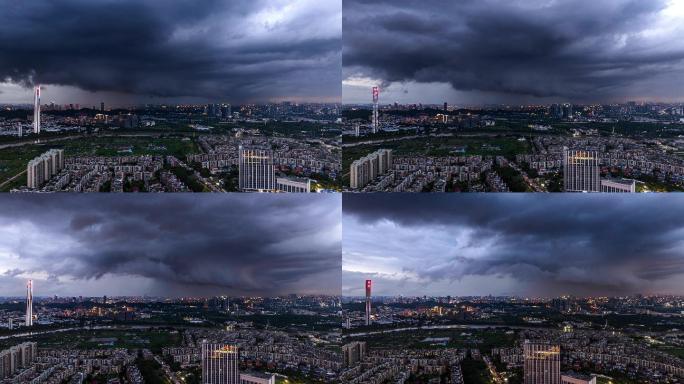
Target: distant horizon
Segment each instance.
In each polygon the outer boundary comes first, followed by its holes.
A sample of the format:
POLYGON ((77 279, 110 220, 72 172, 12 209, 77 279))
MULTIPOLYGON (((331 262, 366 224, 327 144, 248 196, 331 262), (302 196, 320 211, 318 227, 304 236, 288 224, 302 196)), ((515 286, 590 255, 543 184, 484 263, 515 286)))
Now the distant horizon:
MULTIPOLYGON (((573 295, 541 296, 501 295, 431 295, 409 295, 395 294, 371 295, 371 298, 393 298, 416 299, 420 299, 424 298, 431 299, 440 299, 450 297, 451 299, 468 298, 506 298, 513 299, 534 300, 538 299, 545 300, 561 298, 565 298, 565 297, 578 299, 601 298, 618 298, 642 296, 643 297, 679 297, 684 298, 684 293, 679 294, 657 293, 632 293, 634 294, 622 295, 605 295, 583 296, 573 295)), ((365 299, 365 295, 342 295, 341 298, 365 299)))
MULTIPOLYGON (((306 105, 341 105, 341 102, 309 101, 303 101, 282 100, 284 101, 248 103, 242 103, 234 104, 218 101, 209 101, 205 103, 157 103, 133 104, 125 106, 115 105, 114 109, 127 109, 150 106, 179 106, 196 107, 205 106, 209 104, 228 104, 232 106, 252 106, 275 105, 279 105, 287 103, 306 105)), ((79 105, 79 109, 94 110, 100 110, 100 105, 72 103, 54 103, 55 106, 79 105)), ((0 103, 0 106, 17 106, 26 107, 32 109, 33 107, 33 103, 0 103)), ((41 102, 41 106, 51 105, 53 103, 45 103, 41 102)), ((105 108, 110 107, 110 105, 105 104, 105 108)), ((47 111, 43 110, 40 112, 51 112, 47 111)))
MULTIPOLYGON (((532 100, 523 100, 517 101, 511 100, 487 101, 486 97, 478 98, 480 101, 469 101, 465 99, 454 100, 452 99, 446 99, 441 101, 437 99, 428 100, 422 99, 407 99, 404 97, 397 97, 395 101, 391 96, 398 96, 393 92, 388 92, 383 98, 383 92, 381 89, 379 105, 392 105, 396 103, 399 105, 443 105, 444 101, 449 105, 459 105, 476 107, 501 105, 512 106, 526 106, 543 105, 562 104, 569 103, 575 105, 600 105, 623 104, 631 102, 635 102, 639 104, 684 104, 684 97, 665 98, 651 97, 637 97, 627 96, 611 99, 579 100, 575 100, 568 98, 556 98, 532 100)), ((351 100, 343 96, 341 103, 343 106, 352 105, 372 105, 371 87, 357 89, 358 94, 351 100), (367 97, 363 96, 367 92, 367 97)))
MULTIPOLYGON (((53 95, 61 99, 60 102, 52 99, 49 87, 41 86, 42 91, 41 96, 41 106, 49 105, 53 104, 57 106, 74 105, 78 105, 86 109, 94 106, 97 110, 104 101, 106 107, 114 106, 118 109, 125 109, 150 105, 198 106, 210 104, 229 104, 235 106, 264 105, 290 103, 299 104, 341 104, 341 97, 315 97, 311 98, 293 97, 280 97, 276 99, 248 100, 233 102, 229 101, 229 97, 214 97, 187 99, 186 100, 174 98, 169 99, 157 98, 140 99, 134 102, 124 102, 120 100, 114 101, 107 101, 103 98, 79 99, 65 99, 61 94, 53 95)), ((24 106, 33 107, 33 88, 29 87, 23 89, 24 96, 20 99, 9 100, 3 95, 2 88, 2 84, 0 81, 0 106, 24 106)))
MULTIPOLYGON (((620 102, 597 102, 589 103, 557 102, 521 104, 507 103, 476 104, 458 103, 446 103, 450 107, 459 107, 462 109, 488 107, 504 106, 507 107, 543 107, 553 105, 559 105, 566 104, 586 106, 599 105, 622 105, 634 102, 638 105, 651 105, 666 104, 670 105, 675 104, 684 104, 684 99, 680 101, 653 101, 631 100, 620 102)), ((408 106, 421 105, 424 107, 428 106, 443 107, 444 102, 438 103, 404 102, 406 103, 396 103, 396 105, 403 106, 408 106)), ((365 106, 372 107, 373 103, 371 102, 361 102, 357 103, 341 103, 342 107, 353 106, 365 106)), ((393 106, 395 103, 378 102, 379 107, 388 106, 393 106)))
MULTIPOLYGON (((244 295, 238 296, 221 294, 200 296, 175 296, 143 295, 106 295, 106 294, 94 296, 74 295, 61 295, 47 296, 34 294, 33 297, 34 301, 37 299, 62 299, 81 298, 85 300, 88 299, 101 299, 106 296, 109 299, 136 298, 162 299, 167 300, 171 299, 176 300, 189 299, 207 299, 221 297, 241 299, 245 299, 249 298, 254 299, 259 298, 263 299, 282 298, 286 298, 291 296, 304 297, 342 297, 338 295, 325 293, 283 293, 285 294, 256 296, 244 295)), ((26 301, 26 296, 0 296, 0 300, 11 300, 26 301)))

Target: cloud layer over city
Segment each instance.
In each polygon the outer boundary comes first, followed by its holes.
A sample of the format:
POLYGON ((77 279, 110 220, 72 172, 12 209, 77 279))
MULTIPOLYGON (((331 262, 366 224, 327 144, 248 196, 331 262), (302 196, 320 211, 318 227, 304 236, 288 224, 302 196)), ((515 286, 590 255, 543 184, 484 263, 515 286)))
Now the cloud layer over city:
POLYGON ((97 0, 66 0, 23 2, 0 0, 0 44, 3 48, 0 57, 0 82, 6 82, 0 89, 5 95, 1 100, 8 100, 12 95, 22 96, 22 89, 15 84, 28 85, 39 83, 55 91, 44 95, 62 102, 59 92, 78 93, 73 89, 103 93, 99 97, 124 101, 187 100, 207 100, 237 102, 281 100, 338 100, 341 92, 341 3, 335 2, 276 0, 225 1, 97 0))
POLYGON ((94 196, 3 196, 0 217, 0 289, 4 295, 22 295, 26 279, 35 279, 35 295, 143 295, 180 296, 225 294, 234 295, 277 295, 295 293, 316 293, 339 294, 341 267, 341 198, 336 195, 299 196, 295 195, 264 196, 235 194, 231 196, 208 195, 204 196, 176 195, 158 196, 154 199, 143 199, 136 196, 112 196, 105 198, 94 196))
POLYGON ((401 195, 345 195, 343 201, 343 295, 362 295, 364 278, 372 278, 376 295, 528 295, 535 296, 654 293, 684 293, 684 198, 674 195, 615 197, 594 195, 477 195, 449 196, 401 195))
POLYGON ((547 101, 620 101, 631 98, 643 100, 683 100, 684 70, 684 6, 681 2, 661 0, 538 1, 472 0, 449 2, 437 0, 382 1, 345 0, 343 6, 343 70, 345 102, 368 102, 371 83, 380 83, 385 91, 385 101, 436 103, 444 101, 468 104, 547 101))

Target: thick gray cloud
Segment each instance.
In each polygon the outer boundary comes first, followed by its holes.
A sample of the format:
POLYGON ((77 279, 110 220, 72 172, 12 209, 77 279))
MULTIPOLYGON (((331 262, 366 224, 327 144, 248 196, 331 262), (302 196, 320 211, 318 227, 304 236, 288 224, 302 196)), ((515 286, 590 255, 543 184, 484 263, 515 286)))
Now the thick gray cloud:
POLYGON ((341 92, 341 3, 333 1, 251 0, 228 1, 96 0, 65 0, 18 2, 10 0, 0 0, 0 80, 27 85, 38 83, 56 86, 69 86, 88 91, 114 93, 119 101, 126 95, 136 100, 145 96, 179 99, 203 99, 238 102, 289 99, 339 99, 341 92))
MULTIPOLYGON (((681 40, 684 9, 679 2, 662 0, 649 1, 633 0, 540 1, 472 0, 455 1, 425 0, 391 1, 343 0, 343 75, 345 79, 344 102, 354 102, 365 79, 377 79, 390 93, 389 98, 417 90, 423 93, 407 96, 415 102, 456 101, 460 103, 534 101, 595 101, 635 99, 682 100, 684 45, 681 40), (439 84, 449 84, 453 91, 447 95, 439 84), (434 93, 415 84, 433 84, 434 93)), ((368 100, 367 91, 361 101, 368 100)))
POLYGON ((341 267, 341 199, 340 195, 284 196, 247 195, 213 196, 165 195, 151 199, 134 196, 7 196, 0 198, 0 285, 5 294, 19 294, 24 281, 29 278, 37 280, 41 295, 142 294, 181 296, 223 294, 244 294, 277 295, 293 293, 318 293, 339 294, 341 267))
POLYGON ((684 196, 675 195, 614 197, 597 195, 550 196, 544 195, 471 195, 467 196, 347 195, 343 198, 344 213, 343 256, 343 289, 346 294, 357 293, 362 284, 355 280, 366 274, 384 282, 386 294, 508 294, 545 296, 569 293, 573 294, 684 293, 684 196), (373 236, 383 240, 373 242, 373 236))

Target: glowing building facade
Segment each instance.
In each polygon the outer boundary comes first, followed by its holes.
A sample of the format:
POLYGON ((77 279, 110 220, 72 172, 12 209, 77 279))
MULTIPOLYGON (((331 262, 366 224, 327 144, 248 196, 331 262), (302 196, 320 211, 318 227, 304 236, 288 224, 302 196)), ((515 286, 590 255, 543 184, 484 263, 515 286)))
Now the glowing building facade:
POLYGON ((564 148, 563 164, 564 168, 564 190, 567 192, 601 192, 600 167, 600 159, 597 151, 575 150, 564 148))
POLYGON ((524 384, 561 384, 560 363, 560 345, 547 342, 533 342, 526 340, 523 345, 524 371, 524 384))
POLYGON ((202 342, 201 358, 202 364, 202 384, 240 384, 239 363, 239 350, 237 346, 218 343, 211 343, 206 341, 202 342))
POLYGON ((274 165, 273 160, 273 152, 269 149, 248 149, 240 146, 239 151, 239 190, 247 192, 273 192, 276 188, 276 182, 274 165))

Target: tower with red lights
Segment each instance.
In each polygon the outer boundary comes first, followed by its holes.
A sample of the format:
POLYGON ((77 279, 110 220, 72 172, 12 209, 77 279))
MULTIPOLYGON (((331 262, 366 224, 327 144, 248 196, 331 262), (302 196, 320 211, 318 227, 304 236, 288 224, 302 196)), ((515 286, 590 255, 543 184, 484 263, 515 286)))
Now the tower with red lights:
POLYGON ((379 94, 379 86, 378 88, 377 86, 372 88, 373 111, 372 118, 372 131, 373 133, 377 133, 379 126, 378 108, 379 94))
POLYGON ((371 280, 367 280, 365 281, 366 303, 366 324, 367 326, 371 324, 371 294, 372 282, 371 280))
POLYGON ((41 101, 40 100, 40 85, 35 87, 34 94, 34 108, 33 129, 35 134, 39 134, 41 130, 41 124, 40 105, 41 101))
POLYGON ((25 326, 29 327, 33 325, 33 287, 32 280, 28 280, 27 287, 26 303, 25 326))

